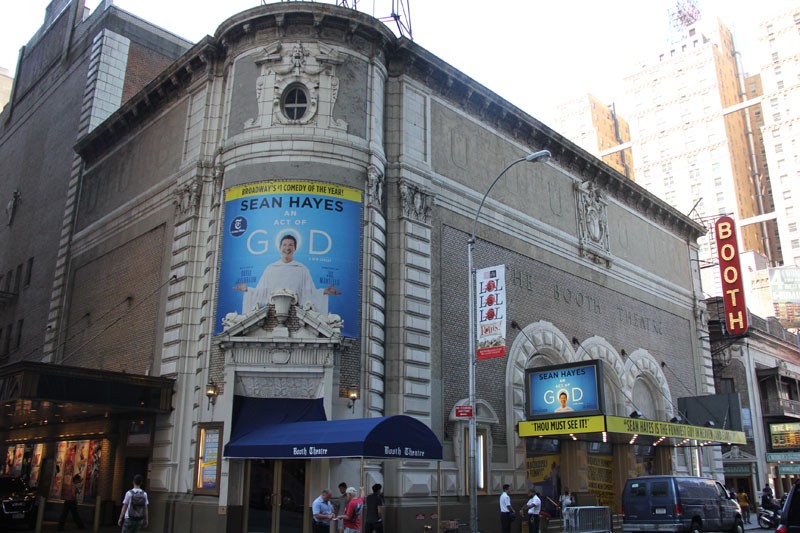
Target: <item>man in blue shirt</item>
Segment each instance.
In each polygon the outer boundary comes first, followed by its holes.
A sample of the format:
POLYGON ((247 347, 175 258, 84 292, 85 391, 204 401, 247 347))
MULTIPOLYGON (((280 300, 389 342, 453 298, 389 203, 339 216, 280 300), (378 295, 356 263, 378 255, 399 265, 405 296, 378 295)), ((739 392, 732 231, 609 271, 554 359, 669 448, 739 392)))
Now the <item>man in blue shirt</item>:
POLYGON ((314 500, 312 505, 313 523, 313 533, 328 533, 330 529, 330 522, 335 516, 332 503, 330 501, 332 495, 330 489, 323 489, 320 496, 314 500))

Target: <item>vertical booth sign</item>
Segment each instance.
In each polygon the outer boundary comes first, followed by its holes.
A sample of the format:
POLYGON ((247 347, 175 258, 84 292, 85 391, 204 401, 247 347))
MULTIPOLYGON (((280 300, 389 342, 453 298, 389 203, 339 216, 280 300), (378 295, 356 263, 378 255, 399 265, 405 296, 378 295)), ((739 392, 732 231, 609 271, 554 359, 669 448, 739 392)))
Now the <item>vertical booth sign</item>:
POLYGON ((742 335, 748 330, 747 308, 745 303, 738 249, 737 236, 734 219, 724 215, 715 221, 715 234, 717 245, 726 322, 727 332, 732 335, 742 335))
POLYGON ((477 351, 477 359, 485 359, 505 356, 506 352, 506 314, 505 265, 501 265, 482 269, 476 270, 476 289, 477 351))

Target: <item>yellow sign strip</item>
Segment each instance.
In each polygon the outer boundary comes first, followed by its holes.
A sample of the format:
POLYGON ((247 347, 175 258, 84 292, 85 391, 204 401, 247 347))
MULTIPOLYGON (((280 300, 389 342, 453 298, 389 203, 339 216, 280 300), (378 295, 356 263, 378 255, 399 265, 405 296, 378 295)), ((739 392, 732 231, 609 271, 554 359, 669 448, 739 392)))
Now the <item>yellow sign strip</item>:
POLYGON ((605 416, 608 432, 645 435, 672 438, 687 439, 724 443, 746 444, 746 437, 744 432, 681 424, 642 419, 611 416, 605 416))
POLYGON ((597 416, 566 418, 556 418, 534 421, 524 421, 519 423, 519 436, 524 437, 550 436, 606 432, 630 435, 634 434, 681 439, 689 439, 719 443, 747 444, 744 432, 642 419, 597 415, 597 416))
POLYGON ((328 183, 304 181, 266 181, 237 186, 226 190, 225 197, 226 202, 252 196, 256 196, 276 194, 296 194, 326 196, 359 202, 362 198, 362 192, 356 189, 328 183))
POLYGON ((605 423, 604 416, 599 415, 597 416, 566 418, 557 418, 545 420, 533 421, 524 421, 519 423, 519 435, 522 437, 527 437, 549 435, 567 435, 572 434, 595 433, 605 431, 605 423))

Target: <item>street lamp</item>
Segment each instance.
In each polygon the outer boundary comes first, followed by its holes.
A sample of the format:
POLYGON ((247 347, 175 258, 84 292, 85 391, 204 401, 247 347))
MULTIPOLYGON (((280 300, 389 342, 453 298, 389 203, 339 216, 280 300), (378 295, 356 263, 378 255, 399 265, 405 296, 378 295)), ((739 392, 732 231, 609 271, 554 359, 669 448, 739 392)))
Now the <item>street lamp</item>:
POLYGON ((478 533, 476 449, 477 445, 476 416, 477 411, 476 400, 476 364, 477 360, 476 345, 475 314, 476 310, 475 299, 475 285, 473 263, 473 251, 478 220, 482 208, 491 190, 504 174, 513 166, 522 162, 545 162, 552 156, 548 150, 541 150, 514 161, 507 165, 493 181, 482 198, 472 224, 472 231, 467 243, 468 265, 469 330, 469 346, 470 358, 468 379, 469 383, 469 403, 472 408, 472 415, 469 419, 469 453, 468 458, 470 505, 470 533, 478 533))

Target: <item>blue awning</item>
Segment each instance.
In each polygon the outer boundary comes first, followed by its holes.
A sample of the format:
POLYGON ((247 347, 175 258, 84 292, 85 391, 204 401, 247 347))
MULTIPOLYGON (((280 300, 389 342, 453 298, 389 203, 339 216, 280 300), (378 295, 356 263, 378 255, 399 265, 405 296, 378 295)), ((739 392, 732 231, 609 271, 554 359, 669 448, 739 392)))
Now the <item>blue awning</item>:
MULTIPOLYGON (((231 439, 224 447, 224 456, 228 458, 245 458, 302 459, 359 457, 368 458, 442 460, 442 445, 428 426, 413 417, 402 415, 374 418, 338 420, 327 421, 323 419, 275 422, 276 414, 289 419, 298 420, 296 411, 292 414, 291 409, 303 408, 291 402, 313 402, 322 400, 297 400, 241 398, 238 415, 234 417, 231 439)), ((318 416, 318 412, 312 408, 305 411, 306 415, 318 416)))

